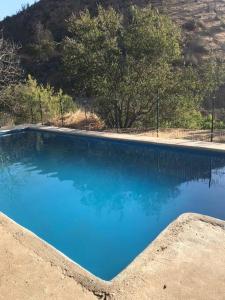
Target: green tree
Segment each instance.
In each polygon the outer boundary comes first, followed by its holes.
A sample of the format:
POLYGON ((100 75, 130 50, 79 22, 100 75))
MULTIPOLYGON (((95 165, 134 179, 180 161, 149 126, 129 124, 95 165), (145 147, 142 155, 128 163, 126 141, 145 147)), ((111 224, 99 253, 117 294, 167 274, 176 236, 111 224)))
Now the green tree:
POLYGON ((44 28, 43 24, 39 22, 35 25, 33 40, 34 40, 32 44, 30 45, 30 49, 33 55, 37 62, 43 62, 47 61, 56 54, 56 43, 50 30, 44 28))
POLYGON ((111 8, 106 10, 99 6, 97 16, 92 17, 88 10, 82 12, 79 17, 72 16, 69 22, 70 37, 66 38, 64 44, 64 62, 70 83, 74 86, 75 93, 79 96, 86 97, 93 97, 96 112, 102 117, 109 127, 130 127, 149 113, 154 109, 158 97, 166 99, 165 94, 171 93, 171 80, 179 77, 173 75, 174 70, 173 65, 180 57, 181 53, 180 44, 180 32, 169 18, 148 7, 146 8, 130 7, 126 15, 122 15, 111 8))
POLYGON ((223 122, 220 122, 216 120, 215 115, 215 110, 217 105, 216 101, 220 91, 221 87, 223 87, 225 83, 225 61, 218 57, 212 52, 210 57, 208 61, 200 66, 200 70, 202 75, 202 80, 204 88, 204 98, 206 98, 211 104, 211 116, 206 118, 204 123, 203 124, 204 127, 210 126, 207 125, 210 118, 211 122, 210 127, 211 129, 211 141, 213 141, 214 133, 214 128, 216 127, 220 128, 223 127, 223 122))

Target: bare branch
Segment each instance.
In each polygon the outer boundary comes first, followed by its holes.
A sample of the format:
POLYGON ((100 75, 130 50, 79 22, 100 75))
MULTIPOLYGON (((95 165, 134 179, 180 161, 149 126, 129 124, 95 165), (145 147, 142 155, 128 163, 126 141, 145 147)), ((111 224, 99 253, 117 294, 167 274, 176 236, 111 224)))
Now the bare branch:
POLYGON ((20 61, 18 55, 17 57, 17 52, 19 48, 18 46, 13 43, 6 41, 2 38, 0 40, 0 93, 5 87, 16 84, 18 83, 21 77, 22 73, 20 66, 20 61))

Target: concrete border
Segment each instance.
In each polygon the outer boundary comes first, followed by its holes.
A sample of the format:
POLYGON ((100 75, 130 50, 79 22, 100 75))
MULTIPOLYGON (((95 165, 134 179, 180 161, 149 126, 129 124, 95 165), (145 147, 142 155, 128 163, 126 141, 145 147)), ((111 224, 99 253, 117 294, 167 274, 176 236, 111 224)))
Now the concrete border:
POLYGON ((7 134, 18 131, 30 129, 57 133, 74 135, 75 136, 79 136, 104 139, 113 140, 124 142, 130 142, 141 143, 158 146, 162 146, 181 149, 183 148, 195 150, 225 153, 225 143, 220 143, 199 141, 195 141, 183 139, 169 139, 157 138, 153 137, 141 136, 133 134, 116 133, 104 132, 88 131, 66 128, 61 127, 38 125, 28 124, 26 125, 22 125, 16 126, 10 129, 4 130, 0 130, 0 134, 7 134))
MULTIPOLYGON (((115 295, 126 289, 127 286, 135 288, 135 284, 136 279, 145 281, 145 271, 140 272, 144 267, 154 260, 156 255, 171 244, 175 242, 179 233, 183 231, 183 227, 192 222, 199 221, 217 226, 225 229, 225 222, 206 216, 194 214, 184 214, 171 224, 140 254, 120 273, 111 281, 105 281, 96 277, 71 260, 46 242, 41 239, 34 234, 13 221, 6 216, 0 213, 0 225, 4 225, 20 242, 28 248, 34 251, 43 258, 62 269, 66 275, 74 279, 78 283, 99 297, 103 297, 103 299, 114 299, 115 295)), ((195 142, 184 140, 168 140, 151 138, 120 134, 83 131, 64 128, 49 127, 37 125, 26 125, 24 126, 18 126, 12 129, 0 131, 0 135, 13 133, 17 131, 29 129, 39 130, 43 131, 69 134, 88 137, 101 138, 121 141, 138 142, 157 145, 203 150, 225 153, 225 145, 206 142, 195 142)))
POLYGON ((88 131, 66 128, 50 126, 36 125, 29 125, 24 128, 27 128, 58 133, 70 134, 80 136, 96 138, 107 139, 126 142, 135 142, 147 144, 177 148, 183 148, 196 150, 207 151, 220 152, 225 153, 225 143, 219 143, 199 141, 194 141, 182 139, 168 139, 156 138, 152 137, 140 136, 133 134, 102 132, 88 131))

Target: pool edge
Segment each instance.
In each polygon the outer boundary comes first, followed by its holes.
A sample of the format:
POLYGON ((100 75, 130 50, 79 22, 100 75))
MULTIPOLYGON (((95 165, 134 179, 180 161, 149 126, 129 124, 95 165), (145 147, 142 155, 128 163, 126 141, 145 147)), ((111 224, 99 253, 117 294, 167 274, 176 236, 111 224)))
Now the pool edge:
POLYGON ((0 134, 3 133, 7 134, 12 133, 19 131, 25 131, 30 129, 40 131, 57 133, 66 134, 85 137, 96 138, 119 141, 128 142, 133 142, 152 145, 164 146, 174 148, 180 148, 197 150, 210 151, 222 153, 225 153, 225 144, 212 142, 196 141, 180 139, 168 139, 140 136, 133 134, 116 133, 89 131, 81 130, 62 127, 48 126, 42 125, 27 124, 23 125, 16 126, 5 130, 0 130, 0 134))
POLYGON ((103 132, 89 131, 59 127, 39 125, 28 125, 23 129, 30 129, 51 132, 66 134, 71 134, 69 135, 97 138, 109 140, 113 140, 127 142, 133 142, 162 146, 177 148, 183 148, 197 150, 202 150, 218 152, 225 153, 225 144, 212 142, 195 141, 180 139, 168 139, 156 138, 152 137, 140 136, 133 134, 115 133, 103 132))

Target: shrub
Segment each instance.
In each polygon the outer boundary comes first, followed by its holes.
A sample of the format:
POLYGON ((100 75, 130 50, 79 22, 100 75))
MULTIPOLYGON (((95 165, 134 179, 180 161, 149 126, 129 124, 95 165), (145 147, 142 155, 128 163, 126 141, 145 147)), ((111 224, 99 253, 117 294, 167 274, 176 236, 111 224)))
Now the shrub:
POLYGON ((26 82, 18 84, 14 86, 8 86, 4 91, 4 95, 5 103, 2 107, 2 111, 4 111, 14 117, 15 123, 20 123, 29 122, 33 123, 42 122, 42 123, 52 118, 59 116, 62 118, 65 113, 76 110, 76 106, 71 97, 64 94, 62 90, 60 90, 57 92, 49 85, 45 86, 41 85, 38 85, 37 81, 30 76, 29 75, 26 82))

